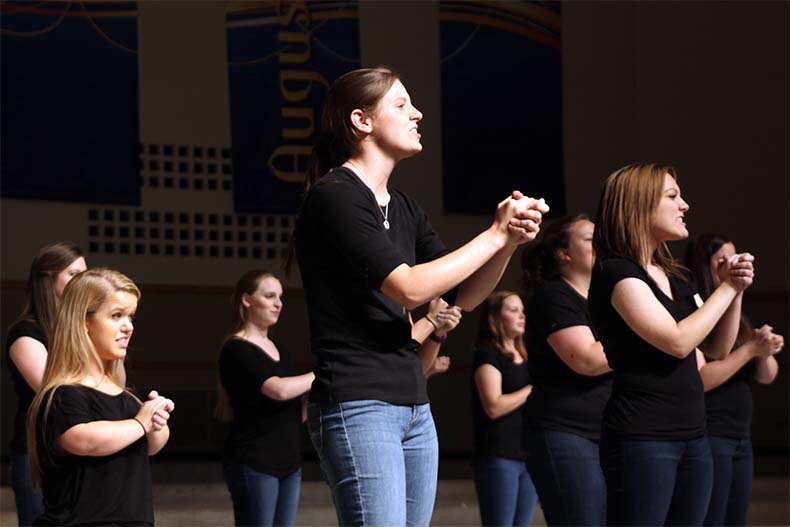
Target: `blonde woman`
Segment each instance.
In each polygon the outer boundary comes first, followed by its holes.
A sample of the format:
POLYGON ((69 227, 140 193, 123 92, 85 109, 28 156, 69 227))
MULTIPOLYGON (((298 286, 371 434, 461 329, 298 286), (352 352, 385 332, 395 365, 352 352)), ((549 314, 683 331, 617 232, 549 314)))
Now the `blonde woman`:
POLYGON ((527 363, 527 352, 524 344, 525 320, 524 306, 519 295, 511 291, 498 291, 491 294, 483 305, 474 360, 473 417, 474 425, 474 477, 482 525, 487 526, 529 526, 537 500, 536 491, 526 466, 521 437, 524 405, 532 390, 527 363))
POLYGON ((15 497, 19 526, 29 526, 43 511, 42 494, 33 490, 30 475, 25 429, 28 409, 41 384, 46 362, 48 343, 52 337, 58 305, 66 284, 75 276, 86 269, 86 262, 81 250, 74 244, 67 242, 57 242, 41 248, 31 264, 26 287, 24 307, 19 317, 8 330, 6 345, 8 370, 12 380, 17 398, 17 407, 9 452, 12 486, 15 497))
POLYGON ((313 373, 295 374, 291 356, 287 349, 272 340, 268 331, 278 322, 283 307, 281 283, 274 275, 264 270, 253 270, 244 274, 237 282, 233 302, 231 334, 225 341, 220 352, 219 365, 222 403, 229 409, 230 425, 223 453, 224 476, 232 499, 235 525, 286 526, 294 524, 299 501, 301 474, 302 396, 308 392, 314 379, 313 373))
POLYGON ((154 525, 149 456, 157 453, 169 439, 168 419, 174 408, 173 402, 151 391, 145 404, 128 392, 123 383, 122 366, 133 331, 132 319, 141 293, 131 280, 119 272, 107 269, 93 269, 76 276, 64 290, 40 390, 32 402, 28 416, 27 431, 33 483, 42 489, 45 511, 36 521, 36 525, 76 525, 93 524, 154 525))
POLYGON ((598 210, 593 241, 596 258, 589 289, 589 307, 593 322, 599 332, 608 363, 614 372, 612 393, 602 415, 601 462, 607 484, 607 525, 702 525, 713 483, 713 467, 708 439, 705 435, 705 400, 695 350, 707 338, 707 353, 721 357, 731 351, 739 326, 742 292, 754 278, 753 258, 750 254, 733 255, 717 267, 722 282, 698 309, 695 285, 669 251, 666 242, 688 238, 685 216, 690 206, 683 200, 673 167, 647 163, 626 166, 610 175, 604 183, 598 210))

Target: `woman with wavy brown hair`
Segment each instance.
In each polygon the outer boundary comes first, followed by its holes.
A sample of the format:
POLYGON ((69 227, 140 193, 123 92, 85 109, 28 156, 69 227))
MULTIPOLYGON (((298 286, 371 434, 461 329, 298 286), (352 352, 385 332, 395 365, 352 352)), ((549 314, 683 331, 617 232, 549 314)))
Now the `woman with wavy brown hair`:
POLYGON ((74 244, 67 242, 58 242, 42 247, 31 264, 26 286, 24 307, 20 315, 9 329, 6 341, 6 357, 17 398, 17 406, 12 437, 9 449, 12 488, 15 496, 19 526, 30 526, 35 518, 44 511, 41 494, 33 490, 30 475, 25 431, 27 411, 41 384, 46 362, 48 344, 52 337, 58 305, 66 284, 75 276, 86 269, 86 263, 82 251, 74 244))
POLYGON ((728 354, 734 342, 740 318, 742 291, 753 282, 753 257, 747 254, 735 255, 718 266, 721 283, 698 309, 695 287, 680 264, 673 259, 665 243, 688 237, 684 216, 690 208, 682 197, 674 168, 665 165, 644 163, 625 166, 606 178, 599 203, 593 243, 596 256, 589 292, 589 307, 595 327, 599 331, 608 362, 614 373, 612 394, 603 412, 601 459, 607 486, 607 523, 613 525, 702 525, 710 496, 713 472, 709 445, 705 432, 705 407, 703 385, 698 370, 695 349, 708 337, 707 352, 718 357, 728 354))
POLYGON ((27 432, 33 483, 42 489, 45 512, 36 520, 35 525, 154 525, 149 457, 162 449, 169 438, 168 419, 174 408, 173 402, 152 390, 144 404, 127 390, 122 366, 134 328, 132 321, 140 296, 139 290, 129 278, 114 270, 98 268, 83 272, 70 281, 64 290, 40 390, 32 402, 28 415, 27 432))
POLYGON ((524 306, 518 293, 504 290, 493 292, 482 305, 477 343, 473 361, 474 477, 482 526, 529 526, 537 500, 535 488, 526 466, 521 434, 523 429, 524 405, 532 391, 527 363, 527 352, 523 339, 525 328, 524 306))

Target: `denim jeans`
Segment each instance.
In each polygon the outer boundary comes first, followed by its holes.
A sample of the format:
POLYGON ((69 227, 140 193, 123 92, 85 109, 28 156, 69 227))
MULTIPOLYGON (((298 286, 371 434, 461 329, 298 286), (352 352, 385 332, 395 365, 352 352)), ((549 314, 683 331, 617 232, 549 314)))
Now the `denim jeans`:
POLYGON ((751 496, 753 472, 753 458, 752 445, 749 438, 737 439, 709 436, 710 445, 713 457, 714 475, 713 490, 704 525, 746 526, 748 509, 751 496))
POLYGON ((474 466, 474 480, 477 494, 482 526, 523 526, 528 527, 531 523, 537 500, 535 488, 523 460, 517 460, 496 457, 478 460, 474 466))
POLYGON ((314 446, 319 456, 322 473, 330 488, 340 525, 391 525, 426 526, 430 524, 435 499, 438 467, 438 445, 436 431, 429 404, 402 406, 374 400, 359 400, 326 405, 308 404, 308 429, 314 446))
POLYGON ((571 433, 539 429, 530 429, 525 438, 527 450, 527 466, 537 490, 544 516, 548 525, 589 526, 602 526, 606 524, 606 483, 600 463, 598 442, 571 433))
POLYGON ((684 441, 631 440, 603 436, 601 446, 601 462, 607 483, 607 525, 702 525, 709 503, 713 481, 713 462, 707 437, 684 441))
POLYGON ((12 488, 14 492, 19 526, 30 526, 38 516, 44 512, 43 498, 40 493, 33 490, 32 485, 29 462, 27 454, 13 450, 9 450, 9 456, 12 488))
POLYGON ((301 477, 301 468, 288 476, 280 478, 257 471, 243 464, 229 464, 224 467, 225 480, 233 502, 234 517, 236 526, 290 526, 294 524, 299 501, 301 477))

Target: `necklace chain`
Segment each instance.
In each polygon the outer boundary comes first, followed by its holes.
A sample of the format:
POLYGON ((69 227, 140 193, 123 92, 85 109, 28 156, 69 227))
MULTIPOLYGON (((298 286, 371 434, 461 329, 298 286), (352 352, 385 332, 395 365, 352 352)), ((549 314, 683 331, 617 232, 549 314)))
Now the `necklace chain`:
MULTIPOLYGON (((374 195, 374 199, 376 202, 378 208, 383 217, 383 225, 386 230, 390 230, 390 224, 388 220, 389 201, 384 205, 382 211, 382 206, 378 204, 377 200, 375 200, 375 193, 374 195)), ((351 161, 346 161, 347 164, 351 165, 351 166, 366 186, 371 187, 364 175, 361 169, 351 161)))

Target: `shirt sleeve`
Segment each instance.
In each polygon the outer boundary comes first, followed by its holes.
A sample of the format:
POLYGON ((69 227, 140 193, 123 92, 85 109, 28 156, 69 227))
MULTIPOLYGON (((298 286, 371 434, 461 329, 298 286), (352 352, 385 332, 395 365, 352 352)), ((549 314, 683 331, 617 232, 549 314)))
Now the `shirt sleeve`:
POLYGON ((43 399, 39 413, 40 425, 44 423, 44 437, 50 449, 55 445, 60 436, 74 426, 96 420, 90 399, 84 388, 76 386, 65 385, 54 389, 51 400, 51 404, 47 413, 47 396, 43 399))
POLYGON ((646 272, 635 261, 625 258, 612 258, 602 261, 602 271, 600 276, 604 281, 606 288, 610 295, 617 283, 626 278, 636 278, 643 281, 649 285, 646 272))
POLYGON ((324 231, 326 236, 336 247, 339 252, 363 277, 371 288, 379 290, 382 282, 399 265, 406 262, 406 259, 386 235, 381 216, 376 209, 374 198, 350 182, 339 180, 320 183, 312 190, 309 197, 310 220, 324 231))
POLYGON ((543 327, 536 328, 540 333, 548 336, 555 332, 569 327, 580 326, 590 326, 584 307, 573 294, 558 287, 551 287, 542 289, 536 308, 540 311, 535 323, 543 327))
POLYGON ((476 371, 480 366, 488 364, 492 366, 501 372, 502 371, 502 367, 500 359, 500 354, 496 349, 489 347, 476 348, 473 361, 473 371, 476 371))
POLYGON ((258 392, 265 381, 276 374, 275 368, 262 355, 263 351, 258 349, 253 345, 237 339, 230 339, 223 347, 220 357, 220 371, 223 384, 229 392, 244 386, 254 393, 258 392))

